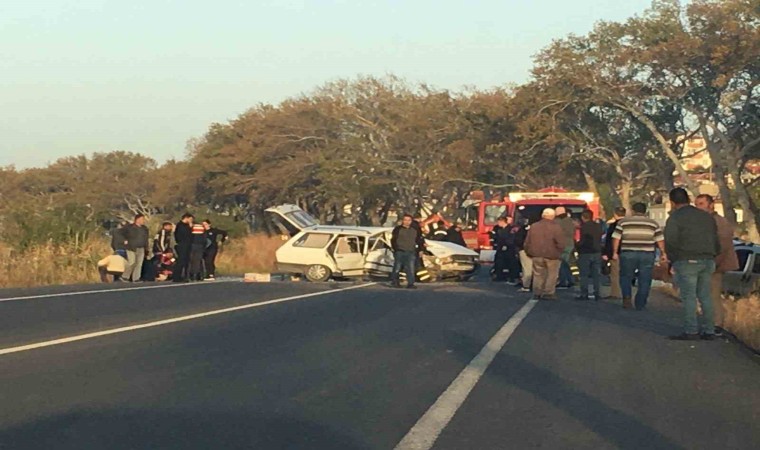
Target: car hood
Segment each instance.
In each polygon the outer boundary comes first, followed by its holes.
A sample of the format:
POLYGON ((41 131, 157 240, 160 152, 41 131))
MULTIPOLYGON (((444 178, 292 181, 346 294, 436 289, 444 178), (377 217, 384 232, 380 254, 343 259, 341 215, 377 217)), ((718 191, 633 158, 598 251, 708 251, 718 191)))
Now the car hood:
POLYGON ((470 256, 477 257, 479 254, 467 248, 451 242, 440 241, 426 240, 427 250, 435 256, 441 258, 457 255, 458 256, 470 256))

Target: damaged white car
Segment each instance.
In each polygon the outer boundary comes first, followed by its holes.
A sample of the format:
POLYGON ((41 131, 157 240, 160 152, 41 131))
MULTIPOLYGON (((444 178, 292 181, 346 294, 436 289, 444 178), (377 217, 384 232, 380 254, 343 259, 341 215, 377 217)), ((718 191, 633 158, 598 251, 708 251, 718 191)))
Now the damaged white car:
MULTIPOLYGON (((310 281, 326 281, 332 278, 389 278, 394 262, 394 256, 390 244, 392 228, 347 226, 322 226, 310 215, 295 205, 282 205, 265 210, 271 215, 272 221, 282 234, 291 237, 276 253, 277 269, 282 272, 303 276, 310 281)), ((422 260, 431 278, 427 281, 450 279, 465 281, 472 277, 479 267, 478 253, 454 243, 426 240, 427 248, 422 260)))

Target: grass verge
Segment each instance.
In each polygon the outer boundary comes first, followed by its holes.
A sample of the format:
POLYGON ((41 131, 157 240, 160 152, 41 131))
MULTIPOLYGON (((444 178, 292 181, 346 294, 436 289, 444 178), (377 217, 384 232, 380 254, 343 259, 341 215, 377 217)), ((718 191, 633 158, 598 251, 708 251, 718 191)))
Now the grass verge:
POLYGON ((223 246, 217 258, 217 273, 221 275, 241 275, 248 272, 270 273, 275 271, 275 252, 284 242, 280 237, 263 234, 253 234, 240 239, 231 240, 223 246))

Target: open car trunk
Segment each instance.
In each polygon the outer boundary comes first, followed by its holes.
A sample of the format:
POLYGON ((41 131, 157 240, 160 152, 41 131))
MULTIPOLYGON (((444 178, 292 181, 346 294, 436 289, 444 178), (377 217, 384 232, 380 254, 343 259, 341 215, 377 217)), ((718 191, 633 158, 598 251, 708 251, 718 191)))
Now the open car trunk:
POLYGON ((267 219, 281 234, 293 237, 301 231, 305 229, 314 227, 319 225, 318 221, 312 216, 296 205, 288 204, 278 206, 269 208, 264 211, 268 214, 267 219))

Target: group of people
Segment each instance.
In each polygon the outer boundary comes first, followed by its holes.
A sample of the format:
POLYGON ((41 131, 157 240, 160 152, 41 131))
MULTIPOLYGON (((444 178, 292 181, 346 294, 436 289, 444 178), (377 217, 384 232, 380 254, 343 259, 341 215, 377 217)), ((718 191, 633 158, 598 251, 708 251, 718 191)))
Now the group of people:
MULTIPOLYGON (((649 218, 646 203, 633 204, 631 215, 622 207, 615 208, 613 218, 606 223, 596 218, 591 210, 582 211, 579 225, 564 206, 544 209, 541 220, 533 223, 520 219, 520 223, 514 223, 511 217, 500 217, 490 236, 496 253, 492 273, 495 278, 520 287, 521 292, 532 292, 536 300, 557 300, 556 289, 573 287, 574 279, 571 269, 571 257, 576 254, 580 283, 576 300, 602 299, 601 280, 604 273, 610 276, 610 294, 603 298, 620 300, 624 309, 646 310, 657 263, 671 274, 684 306, 684 332, 670 338, 677 340, 711 340, 722 331, 724 313, 721 300, 723 273, 738 269, 739 263, 733 247, 734 229, 728 221, 715 212, 715 201, 710 195, 698 195, 693 206, 686 190, 677 187, 669 193, 672 211, 664 229, 654 220, 649 218), (702 306, 701 325, 697 313, 698 302, 702 306)), ((412 215, 404 215, 402 223, 393 230, 392 245, 395 255, 391 285, 400 287, 401 273, 405 271, 407 288, 414 288, 415 270, 421 263, 420 255, 425 249, 425 237, 466 245, 457 224, 447 229, 443 221, 426 234, 412 215)))
POLYGON ((151 243, 145 216, 137 213, 132 222, 123 225, 112 232, 111 246, 114 252, 97 263, 102 282, 117 281, 133 282, 170 280, 176 282, 214 280, 216 275, 215 263, 220 244, 228 240, 228 233, 224 230, 213 227, 209 219, 196 223, 193 215, 187 212, 176 225, 169 222, 163 223, 151 243))
POLYGON ((523 265, 523 288, 532 285, 534 298, 540 300, 555 300, 562 266, 574 250, 578 255, 577 263, 580 273, 580 293, 576 300, 589 300, 589 285, 593 286, 593 295, 596 300, 602 299, 600 287, 603 268, 608 266, 611 280, 611 292, 609 298, 621 299, 624 309, 646 310, 657 259, 672 274, 684 307, 684 332, 670 337, 675 340, 711 340, 722 331, 723 312, 721 298, 723 272, 737 269, 739 264, 732 242, 734 230, 728 221, 716 213, 714 199, 708 195, 699 195, 693 207, 686 189, 676 188, 669 193, 672 211, 664 229, 655 221, 647 216, 647 206, 641 202, 634 205, 632 215, 627 216, 625 209, 617 208, 604 239, 603 227, 588 210, 583 212, 577 241, 574 225, 563 208, 544 210, 540 221, 531 225, 525 236, 523 250, 530 261, 523 265), (697 313, 697 303, 702 306, 701 325, 697 313), (634 282, 638 290, 633 297, 634 282))

